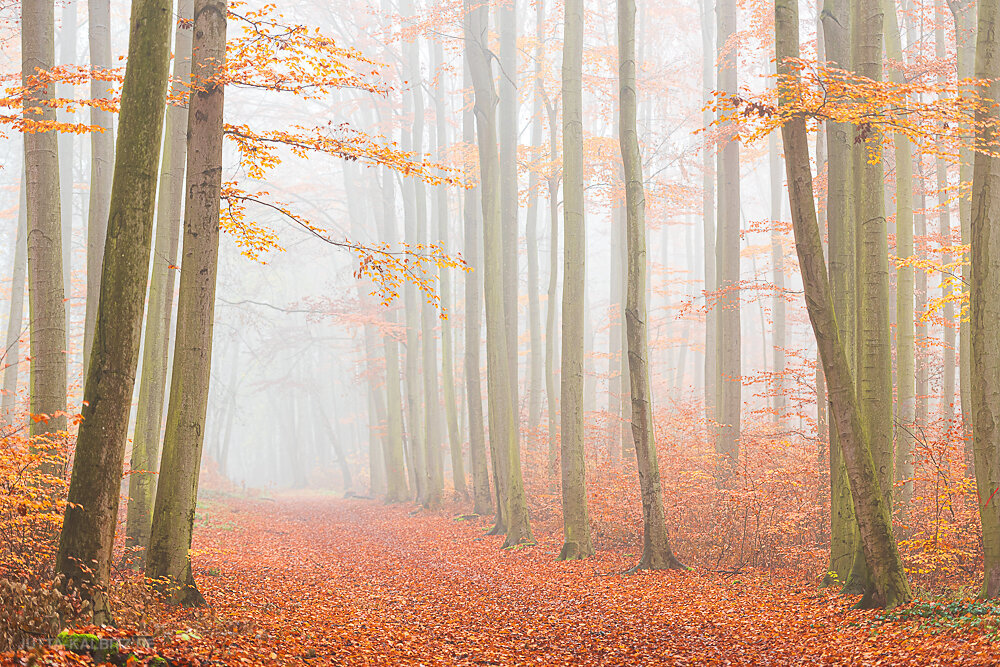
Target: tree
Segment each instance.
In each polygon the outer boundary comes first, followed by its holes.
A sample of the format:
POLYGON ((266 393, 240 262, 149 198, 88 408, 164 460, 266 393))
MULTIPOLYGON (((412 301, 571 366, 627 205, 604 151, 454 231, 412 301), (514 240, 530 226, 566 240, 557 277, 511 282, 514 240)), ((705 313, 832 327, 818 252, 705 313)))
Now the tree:
POLYGON ((16 239, 12 272, 11 294, 3 358, 3 374, 2 397, 0 401, 0 420, 10 424, 16 410, 18 377, 20 365, 20 339, 23 333, 27 245, 26 237, 27 217, 25 199, 25 179, 22 171, 21 184, 19 190, 19 200, 16 239))
POLYGON ((499 194, 500 186, 500 171, 496 129, 496 94, 488 58, 488 12, 486 6, 472 7, 471 0, 466 0, 465 34, 475 98, 474 109, 476 118, 482 198, 484 255, 482 264, 484 277, 487 339, 487 386, 489 431, 497 493, 497 522, 492 533, 506 532, 505 547, 533 541, 530 526, 520 467, 520 456, 516 434, 516 417, 509 375, 502 276, 503 265, 499 194))
MULTIPOLYGON (((529 302, 529 327, 530 349, 528 379, 528 428, 537 428, 541 420, 541 399, 543 388, 543 349, 539 295, 540 289, 539 276, 538 224, 541 214, 539 203, 539 173, 537 168, 532 168, 529 174, 528 187, 528 203, 526 217, 527 280, 526 288, 529 302)), ((536 161, 540 158, 543 126, 542 105, 544 90, 543 80, 545 0, 535 0, 535 16, 534 87, 530 144, 532 158, 536 161)))
MULTIPOLYGON (((79 584, 102 586, 108 582, 119 504, 119 493, 138 356, 151 241, 163 114, 169 69, 172 10, 169 0, 143 0, 132 5, 128 60, 122 92, 118 142, 110 204, 107 236, 93 346, 84 391, 84 405, 57 559, 57 571, 79 584)), ((94 598, 95 622, 105 622, 111 617, 102 593, 95 588, 90 592, 94 598)))
POLYGON ((584 9, 582 0, 569 0, 565 5, 563 62, 562 67, 563 129, 564 254, 562 350, 560 403, 561 407, 561 460, 564 543, 559 556, 560 560, 584 558, 593 555, 587 506, 584 450, 585 428, 584 397, 584 293, 586 281, 586 241, 584 211, 582 76, 584 9))
POLYGON ((972 376, 971 381, 975 472, 983 539, 984 575, 981 597, 1000 598, 1000 505, 994 497, 1000 482, 1000 419, 995 399, 1000 387, 1000 339, 997 335, 997 323, 1000 316, 1000 284, 997 271, 1000 266, 1000 247, 993 232, 1000 209, 1000 159, 992 152, 1000 139, 997 129, 1000 116, 996 106, 1000 99, 1000 51, 994 35, 1000 24, 1000 3, 996 0, 979 0, 977 37, 975 59, 975 75, 978 80, 977 91, 983 103, 976 111, 976 144, 979 149, 974 157, 971 221, 970 339, 972 356, 972 376))
MULTIPOLYGON (((853 372, 855 329, 854 297, 856 289, 854 253, 855 249, 853 167, 851 160, 854 132, 850 123, 827 120, 826 127, 828 154, 828 175, 827 216, 829 243, 829 280, 839 337, 849 364, 849 369, 853 372)), ((843 583, 849 574, 854 555, 856 524, 845 462, 836 428, 831 428, 829 448, 830 490, 830 557, 824 584, 843 583)), ((850 68, 850 12, 847 0, 830 0, 823 6, 822 25, 825 49, 831 66, 845 71, 850 68)))
POLYGON ((618 0, 619 106, 619 137, 626 185, 627 275, 625 320, 632 406, 632 426, 643 508, 643 551, 638 569, 680 569, 684 567, 673 554, 667 532, 653 425, 649 378, 646 285, 645 198, 636 120, 637 103, 635 41, 635 0, 618 0))
MULTIPOLYGON (((39 417, 31 421, 30 433, 33 437, 57 434, 65 429, 67 400, 66 312, 64 307, 63 256, 57 131, 38 129, 24 133, 27 225, 27 258, 30 348, 30 413, 39 417)), ((54 6, 52 0, 27 0, 21 3, 22 17, 21 27, 22 85, 32 93, 24 99, 24 121, 55 122, 55 109, 46 102, 52 101, 54 84, 36 81, 36 76, 52 68, 54 61, 54 6)))
POLYGON ((174 356, 160 476, 157 487, 145 576, 160 582, 173 602, 195 606, 204 602, 191 572, 190 550, 201 458, 210 375, 219 243, 219 201, 221 195, 224 87, 221 77, 226 61, 226 4, 221 0, 195 0, 192 53, 192 80, 197 83, 189 100, 187 166, 183 245, 174 356))
MULTIPOLYGON (((148 545, 160 452, 160 442, 168 368, 169 328, 172 312, 184 182, 187 126, 187 107, 180 104, 168 104, 165 117, 165 137, 161 167, 152 268, 144 336, 142 372, 130 465, 127 524, 127 545, 139 550, 132 560, 140 569, 144 560, 144 552, 148 545)), ((189 25, 183 23, 191 19, 193 8, 192 0, 181 0, 178 9, 180 20, 175 28, 174 71, 171 95, 177 97, 184 97, 190 78, 191 33, 189 25)))
MULTIPOLYGON (((729 135, 735 130, 730 120, 721 124, 723 135, 718 153, 717 190, 719 199, 716 244, 717 289, 719 293, 716 305, 716 433, 715 442, 716 454, 721 457, 720 482, 735 472, 739 451, 742 377, 741 372, 741 341, 739 275, 740 257, 740 185, 739 142, 729 135)), ((735 0, 720 0, 716 5, 718 64, 717 82, 721 94, 731 96, 737 95, 737 52, 735 43, 730 43, 736 28, 737 9, 735 0)))
MULTIPOLYGON (((871 449, 886 507, 892 508, 893 460, 893 394, 891 364, 891 337, 889 319, 888 270, 888 247, 880 132, 876 127, 872 136, 853 146, 853 174, 856 191, 855 204, 855 255, 857 282, 856 305, 857 321, 856 348, 857 388, 863 423, 871 441, 871 449)), ((851 0, 851 39, 853 72, 875 82, 882 81, 883 58, 882 39, 882 10, 879 5, 858 0, 851 0)), ((866 551, 859 541, 845 591, 864 593, 866 600, 874 593, 875 582, 871 578, 871 564, 865 561, 866 551)))
MULTIPOLYGON (((890 510, 883 493, 845 349, 839 334, 832 295, 823 256, 822 241, 816 216, 805 117, 797 115, 786 120, 781 127, 795 243, 802 276, 808 314, 821 355, 831 403, 831 415, 845 459, 863 550, 874 579, 874 590, 867 601, 878 606, 893 607, 908 602, 911 596, 902 563, 892 532, 890 510)), ((775 10, 776 55, 779 76, 784 78, 778 84, 797 83, 798 76, 786 58, 799 58, 799 20, 797 0, 777 0, 775 10)), ((779 101, 784 106, 791 102, 783 93, 779 101)))
MULTIPOLYGON (((895 466, 895 478, 903 482, 897 502, 904 516, 912 498, 914 469, 913 462, 914 437, 913 432, 916 415, 916 393, 914 298, 915 283, 913 266, 902 261, 897 269, 896 292, 896 353, 898 417, 901 427, 896 429, 895 466)), ((893 137, 896 172, 896 255, 902 260, 914 255, 913 156, 909 139, 901 133, 895 133, 893 137)), ((883 0, 883 10, 887 27, 885 34, 885 52, 887 59, 904 65, 899 23, 894 0, 883 0)), ((890 80, 899 85, 904 83, 903 71, 892 67, 889 71, 890 80)))
MULTIPOLYGON (((477 270, 465 273, 465 325, 464 364, 468 418, 469 445, 473 492, 473 512, 482 515, 490 513, 493 508, 486 451, 481 382, 481 364, 482 292, 483 278, 477 270)), ((463 194, 464 254, 470 266, 481 266, 480 257, 482 227, 480 222, 481 212, 477 213, 477 204, 481 198, 480 187, 466 189, 463 194)), ((463 115, 463 141, 470 152, 475 139, 475 118, 472 110, 467 103, 463 115)), ((463 89, 471 89, 470 57, 470 43, 466 42, 463 52, 463 89)), ((474 167, 471 159, 467 159, 465 166, 467 173, 473 173, 474 167)))
MULTIPOLYGON (((100 127, 102 131, 91 132, 90 185, 88 208, 87 254, 86 269, 87 280, 84 346, 84 377, 88 365, 94 332, 100 291, 100 281, 108 219, 114 163, 114 123, 110 112, 95 105, 90 108, 91 124, 100 127)), ((87 2, 88 14, 90 62, 92 70, 109 70, 113 65, 113 56, 111 42, 111 13, 110 0, 92 0, 87 2)), ((95 76, 91 81, 90 93, 93 100, 106 97, 107 83, 95 76)))
MULTIPOLYGON (((711 143, 707 136, 702 146, 702 193, 704 292, 710 296, 717 290, 716 243, 715 159, 710 150, 711 143)), ((711 0, 701 0, 702 90, 704 105, 702 120, 704 126, 709 127, 712 121, 712 113, 708 105, 714 85, 713 80, 713 66, 716 56, 713 37, 714 24, 711 17, 712 5, 711 0)), ((708 304, 706 309, 705 332, 705 353, 703 371, 705 417, 709 423, 715 420, 716 390, 716 355, 717 311, 714 305, 708 304)))

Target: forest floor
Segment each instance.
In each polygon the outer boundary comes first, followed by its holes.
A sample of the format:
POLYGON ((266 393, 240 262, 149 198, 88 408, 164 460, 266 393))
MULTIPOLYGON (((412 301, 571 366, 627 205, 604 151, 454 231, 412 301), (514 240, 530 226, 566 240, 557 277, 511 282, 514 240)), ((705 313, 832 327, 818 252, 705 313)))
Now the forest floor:
MULTIPOLYGON (((267 500, 216 496, 199 502, 194 550, 195 574, 210 606, 194 610, 170 610, 151 599, 120 615, 119 636, 134 632, 155 636, 155 653, 174 664, 453 665, 572 664, 616 665, 903 664, 998 664, 995 630, 961 621, 967 615, 940 616, 925 602, 888 618, 877 611, 850 611, 851 599, 770 572, 727 574, 696 571, 619 574, 635 561, 635 554, 603 552, 588 560, 558 563, 559 535, 539 535, 539 544, 503 551, 500 538, 486 536, 488 518, 462 518, 459 504, 434 513, 417 510, 411 505, 384 506, 371 500, 298 495, 267 500)), ((21 664, 65 664, 76 656, 50 651, 18 654, 21 664)))

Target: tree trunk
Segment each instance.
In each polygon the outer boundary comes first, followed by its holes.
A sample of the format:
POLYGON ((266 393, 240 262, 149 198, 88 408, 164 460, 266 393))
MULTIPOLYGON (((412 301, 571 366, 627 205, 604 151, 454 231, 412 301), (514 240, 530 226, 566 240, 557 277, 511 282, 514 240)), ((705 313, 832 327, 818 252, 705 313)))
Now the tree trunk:
MULTIPOLYGON (((673 554, 667 532, 653 425, 649 376, 646 289, 646 249, 644 207, 644 190, 636 122, 637 102, 635 42, 635 21, 636 9, 634 0, 618 0, 619 112, 619 137, 626 186, 627 276, 625 320, 632 406, 632 427, 643 509, 643 551, 638 569, 680 569, 684 567, 673 554)), ((580 26, 582 33, 582 12, 580 26)))
MULTIPOLYGON (((470 460, 473 490, 473 512, 482 515, 490 514, 493 510, 486 451, 481 381, 481 365, 482 293, 481 228, 476 204, 480 201, 481 187, 466 189, 463 194, 464 251, 466 262, 474 269, 465 273, 465 336, 464 365, 468 414, 470 460)), ((463 115, 463 141, 468 146, 472 146, 475 140, 475 119, 472 111, 467 105, 463 115)), ((471 48, 467 42, 464 51, 463 88, 467 90, 472 87, 469 65, 471 48)), ((474 173, 475 167, 470 160, 465 166, 467 173, 474 173)))
MULTIPOLYGON (((30 414, 48 417, 30 421, 30 433, 32 437, 58 434, 66 428, 67 386, 66 321, 59 176, 58 137, 56 131, 23 133, 25 162, 27 219, 27 257, 30 347, 30 414)), ((22 6, 21 44, 23 85, 28 86, 38 70, 46 71, 52 68, 54 61, 54 3, 50 0, 23 0, 22 6)), ((54 85, 36 88, 24 104, 24 118, 35 121, 55 122, 55 109, 42 103, 52 98, 54 85)), ((58 466, 50 464, 47 471, 59 474, 58 466)))
MULTIPOLYGON (((547 179, 547 187, 549 198, 549 246, 549 281, 547 290, 545 374, 547 405, 548 435, 548 469, 550 478, 554 479, 557 463, 558 441, 558 418, 559 412, 558 393, 556 389, 556 375, 558 352, 556 347, 559 294, 559 210, 558 196, 559 188, 559 177, 554 171, 547 179)), ((552 102, 547 102, 548 117, 550 130, 549 145, 550 161, 554 163, 559 156, 557 114, 555 106, 552 102)))
MULTIPOLYGON (((387 436, 384 441, 386 448, 384 455, 387 479, 386 503, 403 502, 409 495, 406 472, 403 437, 403 411, 400 375, 398 343, 392 330, 382 333, 386 372, 387 436)), ((384 242, 391 246, 397 242, 394 176, 389 167, 382 166, 382 210, 380 235, 384 242)), ((394 329, 397 321, 396 311, 392 308, 385 311, 386 321, 390 329, 394 329)))
MULTIPOLYGON (((1000 486, 1000 416, 996 402, 1000 386, 1000 339, 997 335, 997 324, 1000 312, 1000 244, 993 233, 1000 210, 1000 158, 978 151, 974 156, 971 228, 971 283, 970 287, 972 372, 972 404, 975 470, 983 537, 984 575, 981 597, 1000 598, 1000 503, 994 496, 1000 486)), ((1000 118, 996 105, 1000 100, 1000 52, 995 34, 1000 27, 1000 2, 996 0, 979 0, 977 41, 975 61, 975 78, 985 82, 978 85, 978 94, 985 104, 976 111, 976 146, 993 147, 998 139, 996 124, 1000 118)))
POLYGON ((565 540, 558 560, 585 558, 593 554, 587 507, 584 447, 585 430, 584 397, 584 293, 586 282, 586 242, 584 210, 583 159, 582 78, 584 13, 583 0, 568 0, 565 4, 565 27, 562 69, 563 131, 564 259, 562 350, 560 403, 562 408, 561 433, 562 506, 565 540))
POLYGON ((482 193, 486 322, 487 330, 487 384, 490 445, 494 463, 494 476, 498 483, 497 523, 492 533, 506 532, 505 547, 533 541, 529 522, 520 466, 520 457, 516 432, 516 416, 509 374, 503 288, 503 261, 500 222, 500 170, 496 130, 496 96, 488 56, 488 12, 486 6, 474 7, 466 0, 466 40, 475 95, 474 111, 476 116, 482 193))
POLYGON ((224 95, 224 84, 216 79, 225 65, 226 5, 220 0, 194 0, 192 80, 200 82, 204 89, 193 90, 189 101, 186 197, 184 212, 184 231, 175 346, 160 474, 156 494, 146 572, 147 577, 163 581, 170 587, 169 598, 174 604, 199 605, 204 603, 191 572, 190 550, 200 467, 207 400, 209 391, 219 239, 219 203, 221 187, 224 95))
MULTIPOLYGON (((168 0, 144 0, 133 3, 130 23, 129 54, 121 99, 118 146, 111 197, 107 244, 92 352, 84 392, 83 420, 80 425, 66 511, 57 556, 57 571, 78 584, 104 586, 108 581, 118 513, 121 480, 139 348, 151 242, 164 107, 169 69, 172 7, 168 0)), ((105 597, 94 588, 95 623, 111 620, 105 597)))
MULTIPOLYGON (((886 508, 892 508, 893 460, 893 399, 889 310, 888 249, 885 210, 881 136, 877 131, 865 141, 856 142, 853 148, 854 179, 856 190, 855 206, 857 287, 856 304, 858 399, 886 508)), ((882 37, 883 12, 879 5, 859 0, 852 0, 851 9, 853 71, 874 81, 882 81, 883 58, 882 37)), ((865 594, 861 605, 867 605, 875 590, 871 565, 865 561, 866 550, 858 543, 845 591, 865 594)))
MULTIPOLYGON (((534 429, 539 426, 541 419, 541 397, 543 389, 543 349, 539 297, 538 223, 540 216, 538 185, 539 181, 537 165, 530 171, 528 185, 528 201, 526 231, 527 269, 527 291, 529 302, 529 327, 530 341, 528 401, 528 427, 534 429)), ((544 23, 545 17, 544 0, 536 0, 535 5, 536 42, 534 75, 535 81, 532 116, 531 145, 531 154, 536 161, 540 158, 543 126, 542 111, 542 98, 544 94, 542 67, 544 56, 544 23)))
MULTIPOLYGON (((86 377, 93 337, 100 291, 100 281, 108 219, 114 163, 114 132, 113 117, 111 113, 94 105, 90 109, 90 124, 103 128, 102 132, 91 132, 90 190, 89 194, 86 273, 87 279, 85 325, 83 354, 84 364, 84 377, 86 377)), ((106 70, 113 68, 113 56, 111 42, 111 16, 110 0, 88 0, 90 66, 94 69, 106 70)), ((109 82, 93 79, 90 85, 90 94, 93 99, 100 99, 108 96, 109 82)))
POLYGON ((500 188, 500 222, 502 245, 504 318, 507 338, 506 349, 509 367, 508 372, 514 429, 511 437, 515 446, 519 448, 520 433, 519 338, 519 292, 518 247, 519 200, 517 165, 518 130, 518 99, 517 0, 507 0, 496 8, 499 31, 499 93, 498 113, 500 188))
MULTIPOLYGON (((822 242, 815 211, 805 118, 796 117, 786 122, 782 129, 788 186, 796 248, 802 276, 807 310, 822 358, 831 400, 832 416, 846 463, 864 551, 873 574, 875 589, 872 602, 885 608, 907 603, 911 595, 892 531, 889 506, 883 494, 869 438, 861 412, 845 348, 839 335, 833 300, 823 258, 822 242)), ((799 24, 797 0, 777 0, 775 10, 776 50, 779 74, 789 77, 796 76, 784 59, 800 57, 798 32, 799 24)), ((829 48, 831 34, 829 30, 826 35, 829 48)))
POLYGON ((785 410, 785 379, 786 315, 784 287, 784 252, 779 225, 781 214, 782 171, 778 145, 779 141, 777 134, 772 134, 769 140, 771 231, 771 257, 774 291, 771 317, 774 328, 772 351, 772 371, 774 379, 772 390, 774 392, 772 421, 775 426, 779 425, 785 410))
MULTIPOLYGON (((441 331, 442 381, 454 489, 456 494, 464 499, 468 498, 460 432, 459 433, 453 354, 453 339, 450 320, 446 317, 440 320, 441 331)), ((447 143, 447 114, 445 104, 446 94, 443 53, 440 41, 434 41, 434 48, 438 82, 435 98, 436 132, 436 151, 441 161, 446 162, 445 147, 447 143)), ((449 246, 448 186, 440 185, 436 187, 436 227, 437 241, 447 250, 449 246)), ((441 305, 447 312, 452 306, 452 271, 446 268, 440 271, 440 291, 441 305)))
MULTIPOLYGON (((703 198, 702 202, 704 291, 710 300, 714 300, 714 294, 717 289, 716 255, 715 160, 711 148, 712 143, 706 135, 702 148, 702 176, 703 198)), ((704 127, 709 127, 714 118, 708 104, 715 88, 713 74, 716 55, 714 44, 714 25, 711 15, 713 5, 710 0, 701 0, 702 80, 703 105, 702 120, 704 127)), ((705 353, 703 371, 704 404, 706 421, 710 426, 715 419, 717 313, 716 307, 707 307, 705 323, 705 353)))
MULTIPOLYGON (((902 265, 897 268, 896 289, 896 309, 897 315, 896 340, 897 396, 900 428, 896 429, 895 468, 895 479, 903 481, 897 503, 901 518, 905 522, 913 491, 914 464, 913 460, 915 440, 914 435, 916 408, 914 293, 915 287, 913 266, 902 265)), ((914 255, 913 164, 912 148, 909 139, 900 132, 893 135, 896 173, 896 255, 902 260, 914 255)), ((885 56, 898 63, 904 64, 898 17, 894 0, 881 0, 886 23, 885 56)), ((898 69, 889 69, 890 80, 899 85, 904 85, 904 74, 898 69)))
MULTIPOLYGON (((855 323, 854 296, 856 291, 853 168, 851 160, 854 134, 851 124, 827 121, 828 163, 828 185, 827 212, 829 247, 829 280, 836 317, 839 337, 849 364, 855 359, 855 323)), ((856 523, 843 452, 836 428, 830 428, 829 456, 830 468, 830 557, 824 584, 843 583, 849 575, 856 542, 856 523)), ((830 0, 824 5, 822 24, 825 49, 831 67, 850 70, 850 14, 847 0, 830 0)), ((830 424, 834 424, 833 410, 830 405, 830 424)), ((828 391, 833 389, 828 381, 828 391)))
MULTIPOLYGON (((717 301, 716 368, 716 424, 715 450, 720 459, 719 479, 722 483, 736 471, 739 452, 742 378, 741 373, 740 274, 740 214, 741 208, 739 142, 725 136, 735 131, 733 123, 727 120, 720 127, 723 136, 718 153, 718 189, 719 201, 716 251, 717 287, 721 292, 717 301)), ((735 0, 719 0, 716 5, 718 62, 718 88, 725 96, 737 95, 737 50, 734 44, 727 43, 736 30, 737 8, 735 0)))
POLYGON ((21 354, 20 340, 24 332, 24 308, 25 284, 27 269, 27 219, 24 172, 22 171, 20 188, 15 250, 12 271, 11 296, 3 359, 3 394, 0 400, 0 421, 12 425, 17 413, 18 393, 18 380, 21 354))
MULTIPOLYGON (((177 265, 177 256, 184 182, 187 124, 187 106, 167 105, 165 124, 165 136, 161 168, 152 269, 144 336, 142 370, 130 465, 127 524, 127 545, 140 550, 133 558, 133 563, 141 568, 144 561, 144 552, 148 545, 159 460, 163 413, 167 376, 171 318, 175 283, 175 269, 169 268, 177 265)), ((186 92, 185 82, 190 80, 191 27, 178 24, 175 29, 174 81, 171 94, 181 95, 186 92)), ((178 8, 180 18, 190 20, 193 9, 192 0, 182 0, 178 8)))
MULTIPOLYGON (((959 326, 959 390, 965 446, 966 470, 967 477, 975 474, 973 446, 974 426, 972 387, 972 357, 970 321, 963 318, 959 326)), ((957 43, 957 72, 959 81, 973 79, 976 70, 977 20, 976 0, 947 0, 954 18, 957 43)), ((962 196, 959 200, 959 214, 961 243, 968 246, 971 241, 972 202, 970 197, 962 196)), ((964 146, 960 151, 959 181, 963 184, 973 182, 973 151, 964 146)), ((970 263, 962 262, 962 282, 967 290, 972 280, 970 263)), ((973 87, 966 84, 959 87, 960 94, 967 95, 973 92, 973 87)))
MULTIPOLYGON (((61 132, 58 134, 59 160, 61 239, 62 243, 63 287, 66 298, 63 305, 65 313, 66 335, 65 350, 70 351, 69 329, 71 325, 72 265, 73 224, 74 164, 74 147, 75 137, 73 133, 61 132)), ((77 65, 77 3, 73 0, 68 0, 61 5, 61 24, 59 32, 60 65, 77 65)), ((56 95, 61 98, 70 99, 74 98, 74 90, 72 85, 61 83, 56 85, 56 95)), ((60 122, 68 122, 72 119, 65 110, 57 110, 57 117, 60 122)), ((89 354, 89 349, 84 349, 84 355, 89 354)))

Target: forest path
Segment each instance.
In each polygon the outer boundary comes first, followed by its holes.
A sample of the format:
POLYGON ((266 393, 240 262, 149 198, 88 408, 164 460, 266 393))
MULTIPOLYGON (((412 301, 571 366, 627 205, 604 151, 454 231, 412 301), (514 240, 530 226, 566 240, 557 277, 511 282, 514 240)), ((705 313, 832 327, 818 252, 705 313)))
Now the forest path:
POLYGON ((413 505, 385 506, 370 500, 301 495, 269 501, 220 498, 204 502, 195 536, 196 574, 220 627, 239 627, 222 654, 256 663, 291 664, 440 664, 487 665, 532 664, 939 664, 996 664, 996 652, 981 635, 933 634, 900 624, 881 625, 877 633, 868 625, 874 612, 848 612, 846 600, 828 592, 768 578, 766 573, 730 577, 700 572, 663 572, 618 576, 628 561, 622 554, 602 553, 586 561, 555 563, 559 536, 544 536, 539 545, 508 551, 499 550, 500 538, 484 536, 487 519, 455 520, 460 510, 411 514, 413 505))

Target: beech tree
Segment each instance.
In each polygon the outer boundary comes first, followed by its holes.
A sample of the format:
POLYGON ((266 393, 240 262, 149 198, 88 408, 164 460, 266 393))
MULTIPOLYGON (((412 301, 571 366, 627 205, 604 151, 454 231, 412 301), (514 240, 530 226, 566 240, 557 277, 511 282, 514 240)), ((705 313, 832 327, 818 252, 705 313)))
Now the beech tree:
POLYGON ((152 232, 163 115, 169 69, 172 8, 168 0, 143 0, 133 3, 130 23, 129 56, 123 85, 117 147, 94 341, 84 391, 84 404, 56 565, 58 571, 76 584, 91 586, 96 622, 106 622, 111 616, 100 588, 108 582, 119 504, 119 491, 138 356, 152 232))
POLYGON ((193 578, 190 559, 193 514, 196 504, 210 376, 219 244, 219 203, 222 185, 222 162, 224 83, 220 78, 226 64, 226 4, 221 0, 194 0, 191 78, 200 85, 190 93, 183 241, 174 355, 160 474, 158 479, 146 566, 146 577, 157 581, 173 603, 199 605, 205 602, 193 578))

